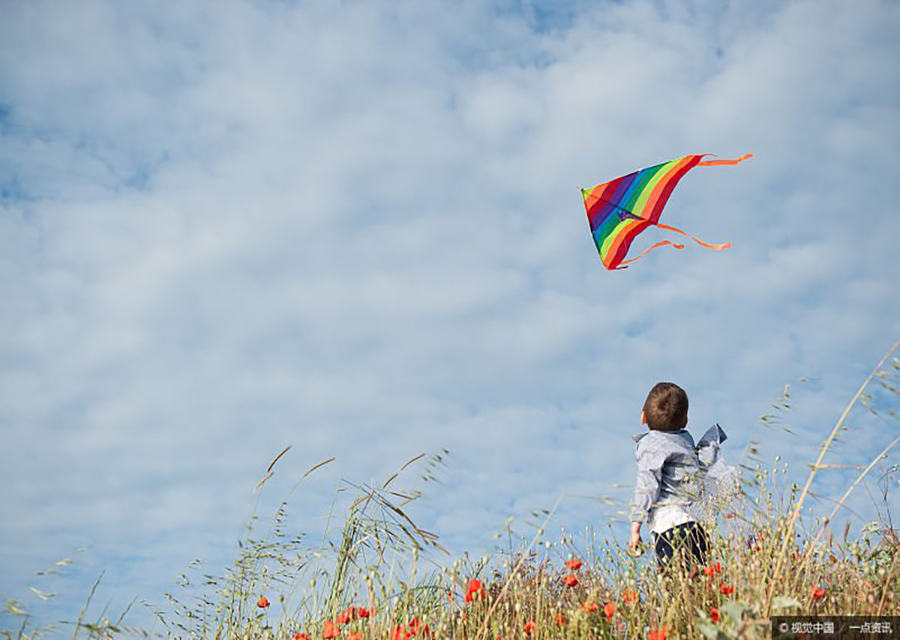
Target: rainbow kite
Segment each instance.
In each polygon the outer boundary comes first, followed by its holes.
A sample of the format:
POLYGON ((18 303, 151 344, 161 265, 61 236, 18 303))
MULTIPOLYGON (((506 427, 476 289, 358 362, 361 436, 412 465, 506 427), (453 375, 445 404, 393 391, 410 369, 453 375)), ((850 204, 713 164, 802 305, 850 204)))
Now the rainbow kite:
MULTIPOLYGON (((683 249, 683 245, 664 240, 653 245, 634 258, 624 260, 635 237, 651 225, 688 236, 683 230, 659 223, 660 215, 677 183, 688 171, 697 166, 735 165, 753 156, 749 154, 730 160, 702 160, 707 154, 689 156, 644 169, 582 191, 585 206, 593 237, 603 263, 607 269, 624 269, 626 265, 639 259, 654 248, 670 245, 677 249, 683 249)), ((689 235, 700 245, 713 250, 720 250, 730 247, 730 243, 711 245, 689 235)))

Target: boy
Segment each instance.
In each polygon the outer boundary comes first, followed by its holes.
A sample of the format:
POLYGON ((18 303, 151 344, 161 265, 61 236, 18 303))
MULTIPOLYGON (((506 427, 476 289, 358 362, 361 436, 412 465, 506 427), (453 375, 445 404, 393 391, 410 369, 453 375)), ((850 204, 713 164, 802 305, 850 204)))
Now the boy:
POLYGON ((653 535, 655 550, 660 570, 666 567, 677 552, 689 568, 695 563, 705 566, 709 540, 702 527, 691 514, 698 497, 698 475, 702 467, 692 437, 686 428, 688 420, 688 397, 684 390, 672 383, 660 382, 653 387, 646 398, 641 415, 641 423, 647 425, 648 432, 632 436, 636 443, 637 479, 631 507, 631 535, 628 548, 637 555, 642 544, 640 530, 645 520, 653 535))

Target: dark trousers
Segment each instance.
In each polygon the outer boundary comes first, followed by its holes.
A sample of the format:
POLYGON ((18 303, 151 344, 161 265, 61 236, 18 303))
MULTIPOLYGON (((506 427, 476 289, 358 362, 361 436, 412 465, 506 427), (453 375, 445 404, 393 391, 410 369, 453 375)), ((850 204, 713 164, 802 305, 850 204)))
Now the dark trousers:
POLYGON ((696 563, 702 566, 707 563, 708 537, 701 525, 696 522, 688 522, 676 526, 659 535, 655 535, 655 550, 660 570, 664 569, 678 552, 684 556, 684 560, 688 567, 696 563))

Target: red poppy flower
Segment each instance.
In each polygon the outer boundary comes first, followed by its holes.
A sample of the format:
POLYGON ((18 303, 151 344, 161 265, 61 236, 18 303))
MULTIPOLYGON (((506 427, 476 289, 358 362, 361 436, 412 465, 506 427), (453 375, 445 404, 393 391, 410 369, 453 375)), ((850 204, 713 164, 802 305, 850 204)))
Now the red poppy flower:
POLYGON ((730 513, 725 515, 725 518, 730 519, 735 517, 735 515, 734 513, 730 513))
POLYGON ((420 621, 417 617, 413 617, 408 624, 410 634, 414 636, 420 634, 424 637, 430 637, 430 630, 428 625, 420 621))
POLYGON ((477 598, 484 600, 485 596, 485 589, 482 583, 476 579, 471 579, 468 585, 465 598, 465 602, 471 602, 477 598))
POLYGON ((819 600, 823 598, 826 593, 826 589, 822 587, 813 587, 810 593, 811 597, 815 600, 819 600))
POLYGON ((710 616, 713 622, 717 623, 719 620, 719 612, 717 608, 716 607, 712 607, 710 611, 710 616))
POLYGON ((555 615, 555 619, 557 626, 561 627, 565 625, 567 621, 565 615, 559 612, 555 615))
POLYGON ((391 636, 391 640, 406 640, 410 637, 410 633, 406 630, 405 626, 401 624, 396 626, 391 636))
POLYGON ((525 623, 524 628, 524 634, 529 635, 534 632, 534 631, 536 627, 535 622, 530 620, 525 623))
POLYGON ((728 595, 733 594, 735 590, 734 587, 729 585, 724 584, 722 585, 721 585, 719 590, 721 594, 728 595))
POLYGON ((606 616, 607 622, 609 622, 613 616, 615 612, 616 607, 614 602, 609 602, 604 607, 604 613, 606 616))
POLYGON ((352 606, 343 612, 342 612, 336 617, 335 622, 339 625, 345 625, 353 618, 354 610, 352 606))
POLYGON ((566 564, 570 570, 575 571, 582 567, 582 562, 577 559, 570 559, 566 564))
POLYGON ((721 566, 719 562, 717 562, 712 565, 707 566, 704 571, 707 576, 711 577, 722 572, 721 566))
POLYGON ((260 608, 266 608, 270 606, 269 602, 265 596, 261 596, 256 605, 260 608))
POLYGON ((327 639, 336 638, 340 636, 340 631, 336 625, 331 621, 326 621, 324 624, 323 634, 323 638, 327 639))
POLYGON ((651 630, 649 633, 648 640, 666 640, 667 636, 667 626, 663 625, 660 629, 651 630))
POLYGON ((564 580, 565 586, 570 588, 575 587, 578 583, 577 577, 573 574, 569 574, 564 580))
POLYGON ((362 607, 357 607, 356 612, 359 618, 369 618, 372 612, 369 610, 362 607))
POLYGON ((310 640, 310 638, 309 634, 304 632, 305 633, 299 633, 295 634, 292 636, 292 640, 310 640))
POLYGON ((597 603, 593 601, 587 601, 581 606, 584 611, 589 613, 597 611, 599 607, 597 603))
POLYGON ((627 604, 631 602, 638 602, 638 593, 633 590, 629 590, 622 593, 623 602, 627 604))

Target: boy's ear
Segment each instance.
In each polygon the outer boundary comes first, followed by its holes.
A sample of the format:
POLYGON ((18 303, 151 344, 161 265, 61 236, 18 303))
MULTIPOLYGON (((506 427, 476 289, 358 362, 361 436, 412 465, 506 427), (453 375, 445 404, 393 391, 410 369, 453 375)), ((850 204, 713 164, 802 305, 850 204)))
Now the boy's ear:
POLYGON ((646 416, 646 415, 644 411, 642 409, 641 414, 641 424, 647 425, 646 416))

